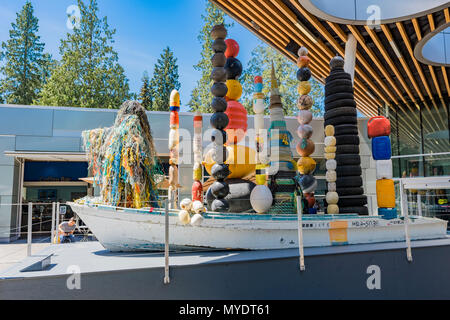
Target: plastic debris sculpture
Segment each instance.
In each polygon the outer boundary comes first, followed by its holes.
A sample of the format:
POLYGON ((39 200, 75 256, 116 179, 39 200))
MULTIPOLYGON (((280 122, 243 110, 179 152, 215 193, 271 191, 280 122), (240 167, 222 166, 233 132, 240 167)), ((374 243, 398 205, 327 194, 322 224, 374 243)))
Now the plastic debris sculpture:
POLYGON ((158 207, 157 180, 163 176, 162 170, 157 157, 149 124, 145 110, 137 101, 126 101, 121 107, 117 115, 113 128, 84 131, 82 135, 90 167, 96 169, 95 178, 96 182, 100 185, 102 202, 107 205, 133 208, 152 207, 158 207))
POLYGON ((202 157, 202 127, 203 123, 202 119, 202 115, 200 112, 196 112, 193 119, 194 131, 193 148, 194 158, 193 179, 194 181, 192 187, 192 201, 198 201, 203 202, 203 188, 201 180, 203 176, 202 157))
POLYGON ((264 213, 268 211, 272 205, 273 199, 271 191, 266 185, 266 177, 265 170, 268 164, 269 160, 264 153, 264 136, 263 132, 264 128, 264 112, 265 108, 264 103, 264 94, 262 93, 263 85, 263 80, 261 76, 256 76, 255 79, 253 101, 253 111, 255 112, 254 121, 256 148, 256 153, 255 157, 256 167, 255 177, 257 186, 252 191, 250 197, 251 204, 254 210, 258 213, 264 213))
POLYGON ((179 182, 178 170, 179 154, 179 120, 180 100, 180 96, 178 90, 172 90, 170 97, 170 126, 168 147, 170 156, 169 161, 169 186, 168 195, 169 205, 171 209, 176 209, 178 201, 178 188, 180 187, 179 182))
POLYGON ((308 95, 311 90, 311 85, 309 81, 311 77, 311 70, 308 68, 310 60, 308 56, 308 51, 305 47, 301 47, 298 51, 298 57, 297 65, 299 69, 297 73, 297 78, 299 81, 298 88, 299 97, 297 102, 297 106, 299 110, 297 114, 297 118, 299 125, 297 133, 300 139, 296 147, 297 152, 300 156, 297 166, 300 175, 299 182, 305 199, 308 205, 304 210, 308 213, 313 214, 317 213, 316 202, 314 192, 317 186, 317 182, 313 174, 316 167, 316 162, 311 156, 315 150, 315 144, 311 139, 313 132, 312 126, 310 124, 313 118, 312 112, 310 110, 313 104, 313 99, 308 95))
POLYGON ((332 147, 331 140, 336 146, 336 153, 325 153, 325 159, 330 160, 335 158, 336 162, 336 169, 335 173, 329 173, 327 179, 333 190, 335 180, 336 191, 339 197, 339 214, 354 213, 362 215, 368 215, 367 202, 367 198, 364 194, 362 177, 361 162, 359 146, 360 141, 358 134, 356 104, 354 100, 353 85, 350 74, 344 72, 344 58, 337 56, 331 59, 330 64, 331 70, 330 75, 326 78, 325 91, 325 107, 324 124, 325 128, 329 125, 334 126, 334 137, 327 137, 325 142, 327 146, 332 147))
POLYGON ((390 138, 391 128, 390 121, 386 118, 382 116, 376 116, 368 120, 367 129, 369 139, 372 139, 372 155, 376 165, 376 187, 378 210, 378 215, 388 219, 393 219, 397 217, 397 213, 395 199, 395 191, 393 177, 393 170, 391 156, 391 147, 390 138))
POLYGON ((226 212, 230 209, 228 201, 224 199, 229 193, 229 187, 225 180, 228 176, 230 172, 228 166, 224 163, 227 158, 227 150, 224 145, 227 140, 227 134, 224 129, 229 125, 229 118, 225 112, 227 109, 227 102, 225 98, 229 89, 226 84, 227 77, 227 73, 224 67, 227 61, 225 54, 227 47, 225 40, 227 35, 227 31, 223 24, 214 26, 211 32, 211 37, 213 40, 212 48, 215 53, 211 60, 213 69, 211 77, 214 82, 212 86, 211 91, 214 97, 211 106, 214 112, 210 119, 210 123, 214 130, 212 134, 213 150, 212 156, 215 163, 210 172, 216 181, 211 186, 212 193, 215 199, 212 203, 212 210, 219 212, 226 212))
POLYGON ((293 159, 290 144, 292 140, 292 135, 287 129, 282 106, 281 96, 279 90, 274 67, 272 62, 271 82, 270 111, 270 116, 271 124, 269 130, 270 161, 269 172, 270 181, 269 186, 272 192, 274 200, 273 205, 269 211, 272 214, 295 214, 295 198, 294 194, 296 187, 294 179, 295 175, 295 163, 293 159))

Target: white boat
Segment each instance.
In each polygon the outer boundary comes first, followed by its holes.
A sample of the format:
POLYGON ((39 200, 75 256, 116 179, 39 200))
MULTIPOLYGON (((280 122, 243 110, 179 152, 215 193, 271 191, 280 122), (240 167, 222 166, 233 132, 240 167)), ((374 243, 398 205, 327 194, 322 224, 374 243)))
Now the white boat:
MULTIPOLYGON (((169 211, 169 224, 170 248, 175 249, 185 249, 195 247, 226 249, 242 249, 253 250, 298 248, 298 221, 296 215, 265 215, 238 213, 205 213, 203 222, 200 226, 182 225, 178 219, 178 211, 173 210, 169 211)), ((69 203, 73 210, 90 229, 102 245, 110 251, 140 251, 163 250, 165 241, 165 209, 146 210, 121 208, 101 205, 69 203)), ((377 216, 339 215, 319 215, 303 216, 302 221, 304 247, 317 247, 322 246, 405 241, 405 227, 403 218, 387 220, 377 216)), ((408 228, 411 240, 437 239, 446 237, 447 221, 434 218, 411 216, 408 228)))

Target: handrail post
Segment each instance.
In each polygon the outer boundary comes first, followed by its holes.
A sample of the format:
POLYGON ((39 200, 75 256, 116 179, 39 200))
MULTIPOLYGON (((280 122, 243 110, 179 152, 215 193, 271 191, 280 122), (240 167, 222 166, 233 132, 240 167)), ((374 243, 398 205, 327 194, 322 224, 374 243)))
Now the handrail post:
POLYGON ((300 271, 304 271, 305 269, 304 257, 303 238, 302 217, 303 206, 302 205, 302 198, 301 196, 297 196, 297 203, 298 223, 298 235, 299 253, 300 259, 299 257, 300 267, 300 271))
POLYGON ((32 202, 29 202, 28 205, 28 217, 27 236, 27 255, 28 257, 31 256, 32 248, 32 202))
POLYGON ((165 201, 165 269, 164 284, 168 284, 170 283, 169 270, 169 202, 167 198, 165 201))
POLYGON ((59 216, 60 208, 60 202, 57 202, 56 205, 56 219, 55 230, 55 234, 57 238, 56 243, 58 243, 59 235, 59 226, 60 214, 59 216))
POLYGON ((401 211, 404 218, 405 232, 405 237, 407 249, 406 248, 407 254, 407 260, 412 263, 412 256, 411 243, 409 233, 409 226, 408 228, 409 221, 408 208, 407 203, 405 207, 405 191, 403 182, 403 178, 399 180, 400 184, 400 195, 401 211))
POLYGON ((53 240, 55 236, 55 221, 56 207, 56 203, 54 202, 52 202, 52 213, 51 230, 51 236, 50 243, 53 243, 53 240))

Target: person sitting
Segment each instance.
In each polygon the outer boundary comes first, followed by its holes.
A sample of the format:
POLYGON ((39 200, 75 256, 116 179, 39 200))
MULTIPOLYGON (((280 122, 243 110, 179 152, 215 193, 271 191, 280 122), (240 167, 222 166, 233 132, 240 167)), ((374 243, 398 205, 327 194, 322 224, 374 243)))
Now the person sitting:
POLYGON ((74 233, 76 226, 76 222, 74 218, 73 217, 68 221, 62 222, 59 226, 59 231, 60 243, 69 242, 73 242, 75 238, 74 237, 74 233))

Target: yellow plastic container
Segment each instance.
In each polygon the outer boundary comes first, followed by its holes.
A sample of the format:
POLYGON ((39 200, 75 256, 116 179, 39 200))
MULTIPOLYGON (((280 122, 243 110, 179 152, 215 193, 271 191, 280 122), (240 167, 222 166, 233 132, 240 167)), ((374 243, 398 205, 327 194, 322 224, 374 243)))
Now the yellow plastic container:
POLYGON ((377 204, 379 208, 395 208, 396 204, 395 203, 395 194, 394 181, 390 179, 382 179, 376 181, 377 204))

